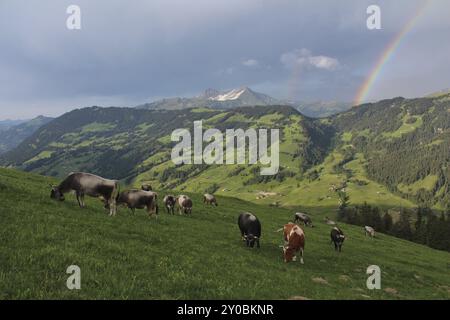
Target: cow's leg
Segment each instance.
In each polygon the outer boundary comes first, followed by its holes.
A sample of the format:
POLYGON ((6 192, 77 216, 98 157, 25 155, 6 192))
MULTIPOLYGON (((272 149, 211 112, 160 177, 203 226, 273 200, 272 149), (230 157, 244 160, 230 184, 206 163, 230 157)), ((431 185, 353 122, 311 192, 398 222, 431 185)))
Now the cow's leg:
POLYGON ((336 242, 334 243, 335 249, 336 252, 338 250, 338 246, 336 242))
POLYGON ((302 264, 304 264, 303 255, 304 251, 302 247, 300 250, 300 257, 301 255, 300 262, 302 264))
POLYGON ((116 209, 117 211, 116 204, 115 200, 113 196, 111 196, 111 197, 108 201, 110 209, 109 217, 110 216, 115 216, 116 214, 116 209))
POLYGON ((260 248, 260 244, 259 239, 256 240, 257 244, 257 248, 260 248))
POLYGON ((81 200, 81 193, 78 191, 76 191, 76 198, 79 205, 79 207, 83 208, 81 207, 83 207, 81 200))
POLYGON ((85 195, 83 192, 82 192, 80 196, 81 201, 83 209, 84 208, 86 207, 84 199, 85 195))

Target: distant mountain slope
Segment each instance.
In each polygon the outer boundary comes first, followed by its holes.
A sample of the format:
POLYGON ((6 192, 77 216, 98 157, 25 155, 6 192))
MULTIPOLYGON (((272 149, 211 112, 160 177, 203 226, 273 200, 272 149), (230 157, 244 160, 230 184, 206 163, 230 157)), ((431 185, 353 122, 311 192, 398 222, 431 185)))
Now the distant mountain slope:
POLYGON ((352 105, 349 103, 330 101, 326 101, 304 102, 281 100, 276 99, 264 94, 256 92, 247 87, 238 88, 226 91, 219 91, 215 89, 207 89, 200 95, 192 98, 180 97, 167 98, 137 106, 138 109, 161 110, 177 110, 201 107, 205 107, 217 109, 229 109, 244 106, 291 105, 306 116, 317 118, 325 117, 348 110, 352 105))
MULTIPOLYGON (((436 97, 413 99, 396 98, 358 106, 337 115, 321 119, 309 119, 288 105, 241 107, 232 109, 194 108, 186 110, 150 110, 130 108, 102 108, 96 107, 72 111, 49 123, 0 159, 1 164, 49 175, 62 176, 73 170, 82 170, 135 183, 148 182, 160 189, 179 189, 194 192, 208 191, 256 202, 275 205, 336 208, 339 202, 337 190, 346 190, 352 204, 366 202, 387 207, 412 207, 418 204, 443 209, 450 207, 450 94, 436 97), (203 119, 204 128, 217 128, 222 131, 229 128, 280 128, 280 171, 275 176, 260 176, 258 166, 218 165, 190 165, 176 166, 169 157, 174 144, 169 137, 176 128, 193 128, 193 121, 203 119)), ((211 91, 209 97, 217 97, 217 92, 211 91)))
POLYGON ((6 122, 9 124, 5 125, 4 130, 0 130, 0 154, 4 153, 11 150, 17 146, 25 139, 33 134, 37 130, 44 125, 51 121, 54 118, 39 116, 39 117, 26 121, 16 121, 6 122))
MULTIPOLYGON (((153 165, 151 159, 157 158, 161 161, 165 161, 168 167, 174 166, 170 159, 171 148, 175 144, 170 141, 172 131, 179 128, 193 129, 193 120, 203 120, 205 127, 214 127, 224 131, 231 128, 241 128, 246 129, 251 127, 280 128, 282 141, 281 148, 285 148, 286 156, 290 158, 294 167, 289 170, 282 168, 279 175, 288 174, 292 171, 303 170, 321 161, 326 153, 332 137, 323 126, 308 118, 304 117, 294 109, 288 106, 260 106, 256 107, 245 107, 224 111, 200 108, 185 110, 145 110, 125 108, 89 108, 72 111, 49 123, 23 142, 20 146, 3 156, 2 164, 16 166, 28 171, 35 171, 43 174, 61 176, 75 170, 89 171, 113 178, 124 179, 134 179, 142 173, 152 169, 153 165)), ((176 183, 178 173, 166 171, 164 175, 171 184, 176 183)), ((209 167, 205 165, 194 169, 196 175, 209 167)), ((179 170, 189 170, 187 165, 179 170)), ((186 175, 182 172, 180 177, 186 175)))
POLYGON ((366 104, 353 108, 349 111, 330 118, 333 124, 340 133, 341 148, 347 150, 347 161, 354 159, 354 155, 359 153, 365 164, 369 177, 387 186, 389 190, 418 203, 428 205, 439 204, 443 209, 450 206, 450 92, 433 98, 426 98, 410 99, 398 98, 381 101, 377 103, 366 104))
POLYGON ((299 102, 293 103, 294 107, 303 114, 310 117, 319 118, 326 117, 349 110, 352 106, 351 103, 342 102, 334 101, 315 101, 313 102, 299 102))
POLYGON ((158 110, 162 109, 169 110, 174 110, 198 107, 207 107, 219 109, 228 109, 242 106, 273 105, 280 104, 280 101, 263 94, 255 92, 246 86, 241 88, 235 89, 223 92, 213 89, 207 89, 202 95, 191 98, 168 98, 149 103, 142 105, 136 107, 139 109, 147 109, 158 110))
POLYGON ((8 129, 14 126, 18 125, 27 121, 29 120, 1 120, 0 123, 0 132, 8 129))

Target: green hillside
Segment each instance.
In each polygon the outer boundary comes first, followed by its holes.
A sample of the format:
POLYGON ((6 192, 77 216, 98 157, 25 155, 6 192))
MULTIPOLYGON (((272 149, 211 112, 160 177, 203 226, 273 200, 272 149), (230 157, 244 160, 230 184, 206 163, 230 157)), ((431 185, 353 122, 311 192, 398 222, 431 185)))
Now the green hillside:
POLYGON ((68 196, 64 203, 50 201, 48 183, 55 183, 55 179, 8 169, 0 169, 0 217, 2 224, 0 235, 2 246, 0 253, 0 299, 94 298, 99 299, 284 299, 289 298, 334 299, 450 299, 449 254, 381 234, 374 241, 365 237, 360 227, 340 225, 348 237, 340 254, 336 253, 329 241, 330 226, 323 223, 320 214, 312 214, 316 227, 306 229, 305 265, 283 263, 281 253, 281 234, 274 231, 291 219, 293 211, 275 208, 226 197, 218 197, 219 207, 204 207, 198 194, 193 194, 194 208, 192 216, 170 216, 162 212, 157 220, 148 218, 142 210, 133 215, 126 208, 121 208, 116 217, 109 218, 97 199, 87 199, 88 209, 79 209, 73 196, 68 196), (244 210, 255 213, 262 221, 263 231, 260 250, 244 248, 236 223, 238 214, 244 210), (380 266, 382 273, 382 290, 366 290, 366 268, 373 264, 380 266), (67 277, 66 268, 74 263, 81 268, 81 290, 70 291, 65 286, 67 277))
POLYGON ((0 154, 4 153, 13 149, 19 145, 23 141, 37 131, 38 129, 52 120, 52 118, 44 117, 45 116, 40 116, 31 120, 23 121, 19 123, 12 121, 8 122, 12 125, 2 127, 0 122, 0 154))
POLYGON ((450 93, 437 96, 417 99, 396 98, 358 106, 338 115, 320 119, 307 118, 290 106, 267 106, 245 107, 228 110, 216 110, 202 107, 183 110, 143 110, 128 108, 103 108, 95 107, 71 111, 46 125, 16 148, 0 158, 0 165, 11 166, 46 175, 61 177, 72 171, 85 171, 137 185, 145 180, 159 189, 177 189, 199 193, 209 191, 258 203, 289 207, 300 206, 314 210, 326 208, 334 211, 338 204, 337 190, 346 190, 352 204, 369 203, 380 207, 395 208, 425 206, 440 210, 450 209, 450 93), (170 138, 172 131, 179 128, 192 129, 195 120, 203 120, 203 129, 216 128, 222 131, 235 128, 280 128, 280 172, 274 176, 261 176, 256 166, 223 165, 219 166, 195 165, 175 166, 169 157, 174 144, 170 138))

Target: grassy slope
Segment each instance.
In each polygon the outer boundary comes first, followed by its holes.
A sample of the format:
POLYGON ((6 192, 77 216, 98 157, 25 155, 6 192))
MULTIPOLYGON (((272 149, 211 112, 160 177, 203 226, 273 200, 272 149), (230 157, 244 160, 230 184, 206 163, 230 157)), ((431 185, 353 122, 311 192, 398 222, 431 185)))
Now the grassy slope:
MULTIPOLYGON (((238 175, 229 175, 236 169, 237 165, 212 166, 198 175, 189 177, 186 182, 180 184, 174 179, 168 181, 177 184, 177 188, 188 192, 201 193, 211 186, 216 184, 219 188, 216 193, 225 196, 235 197, 260 204, 268 204, 278 202, 280 206, 302 208, 326 215, 331 215, 330 211, 334 211, 338 205, 338 198, 336 193, 329 190, 331 185, 338 185, 346 179, 344 174, 335 174, 332 167, 342 160, 342 154, 337 150, 332 151, 327 157, 324 162, 310 169, 320 171, 320 179, 311 182, 304 178, 299 178, 299 158, 293 158, 299 142, 305 140, 301 126, 293 125, 300 120, 300 116, 289 116, 290 124, 282 127, 284 139, 280 144, 280 165, 298 175, 294 177, 287 178, 281 183, 274 181, 268 183, 244 185, 243 182, 251 177, 251 167, 247 167, 238 175), (260 191, 274 192, 278 194, 262 198, 257 196, 260 191)), ((366 202, 370 204, 388 208, 397 207, 415 207, 412 202, 393 194, 384 186, 368 179, 364 168, 365 160, 362 154, 358 154, 357 159, 347 164, 345 168, 352 171, 353 179, 368 181, 367 185, 359 185, 349 181, 347 191, 352 204, 362 204, 366 202)), ((155 154, 143 163, 152 169, 143 172, 134 180, 134 185, 138 186, 143 182, 147 182, 158 188, 162 185, 155 173, 161 174, 167 167, 175 167, 171 160, 169 150, 155 154)), ((263 123, 267 125, 274 124, 279 118, 280 114, 270 114, 257 119, 257 123, 263 123)), ((345 132, 342 138, 344 142, 350 142, 351 132, 345 132)), ((249 121, 240 115, 239 121, 249 121)), ((184 171, 182 166, 178 171, 184 171)), ((366 131, 359 134, 367 134, 366 131)))
POLYGON ((23 298, 86 298, 191 299, 238 298, 248 299, 281 298, 300 296, 315 299, 343 299, 450 298, 449 254, 384 235, 374 240, 365 239, 359 227, 341 225, 348 237, 341 254, 337 254, 329 243, 329 227, 314 217, 318 227, 305 229, 307 239, 304 265, 283 263, 280 250, 281 234, 273 232, 290 219, 293 213, 286 209, 272 208, 235 199, 219 197, 219 208, 203 207, 199 195, 193 195, 194 209, 192 217, 161 215, 159 220, 151 220, 140 210, 134 217, 124 208, 113 218, 107 217, 98 200, 87 199, 88 208, 83 210, 76 207, 74 196, 68 196, 66 202, 59 203, 49 200, 48 183, 53 182, 50 178, 0 168, 0 239, 2 246, 0 253, 0 299, 23 298), (262 249, 249 250, 242 245, 236 222, 238 213, 245 210, 253 212, 260 218, 263 226, 262 249), (398 293, 389 293, 384 290, 370 291, 365 288, 366 268, 372 264, 380 265, 382 272, 382 289, 393 288, 398 293), (65 286, 67 275, 64 270, 71 264, 80 265, 82 274, 82 290, 70 292, 65 286), (328 284, 315 282, 313 278, 324 278, 328 284))

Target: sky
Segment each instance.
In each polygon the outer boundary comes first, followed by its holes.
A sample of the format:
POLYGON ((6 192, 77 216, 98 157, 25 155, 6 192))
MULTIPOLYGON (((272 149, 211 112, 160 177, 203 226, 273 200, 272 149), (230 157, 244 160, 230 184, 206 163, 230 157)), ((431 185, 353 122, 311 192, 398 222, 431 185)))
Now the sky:
MULTIPOLYGON (((223 90, 246 86, 279 99, 306 101, 328 100, 352 101, 376 64, 381 54, 426 0, 367 1, 363 0, 244 0, 137 0, 129 1, 107 0, 42 0, 33 2, 25 0, 0 0, 0 119, 31 118, 38 115, 57 116, 72 109, 93 106, 133 106, 165 97, 198 95, 209 87, 223 90), (377 4, 381 10, 381 30, 369 30, 366 25, 368 5, 377 4), (78 5, 81 10, 81 30, 71 30, 66 27, 67 9, 71 5, 78 5)), ((450 18, 450 0, 430 0, 415 25, 405 34, 364 97, 369 101, 399 96, 418 97, 450 87, 450 18)))

